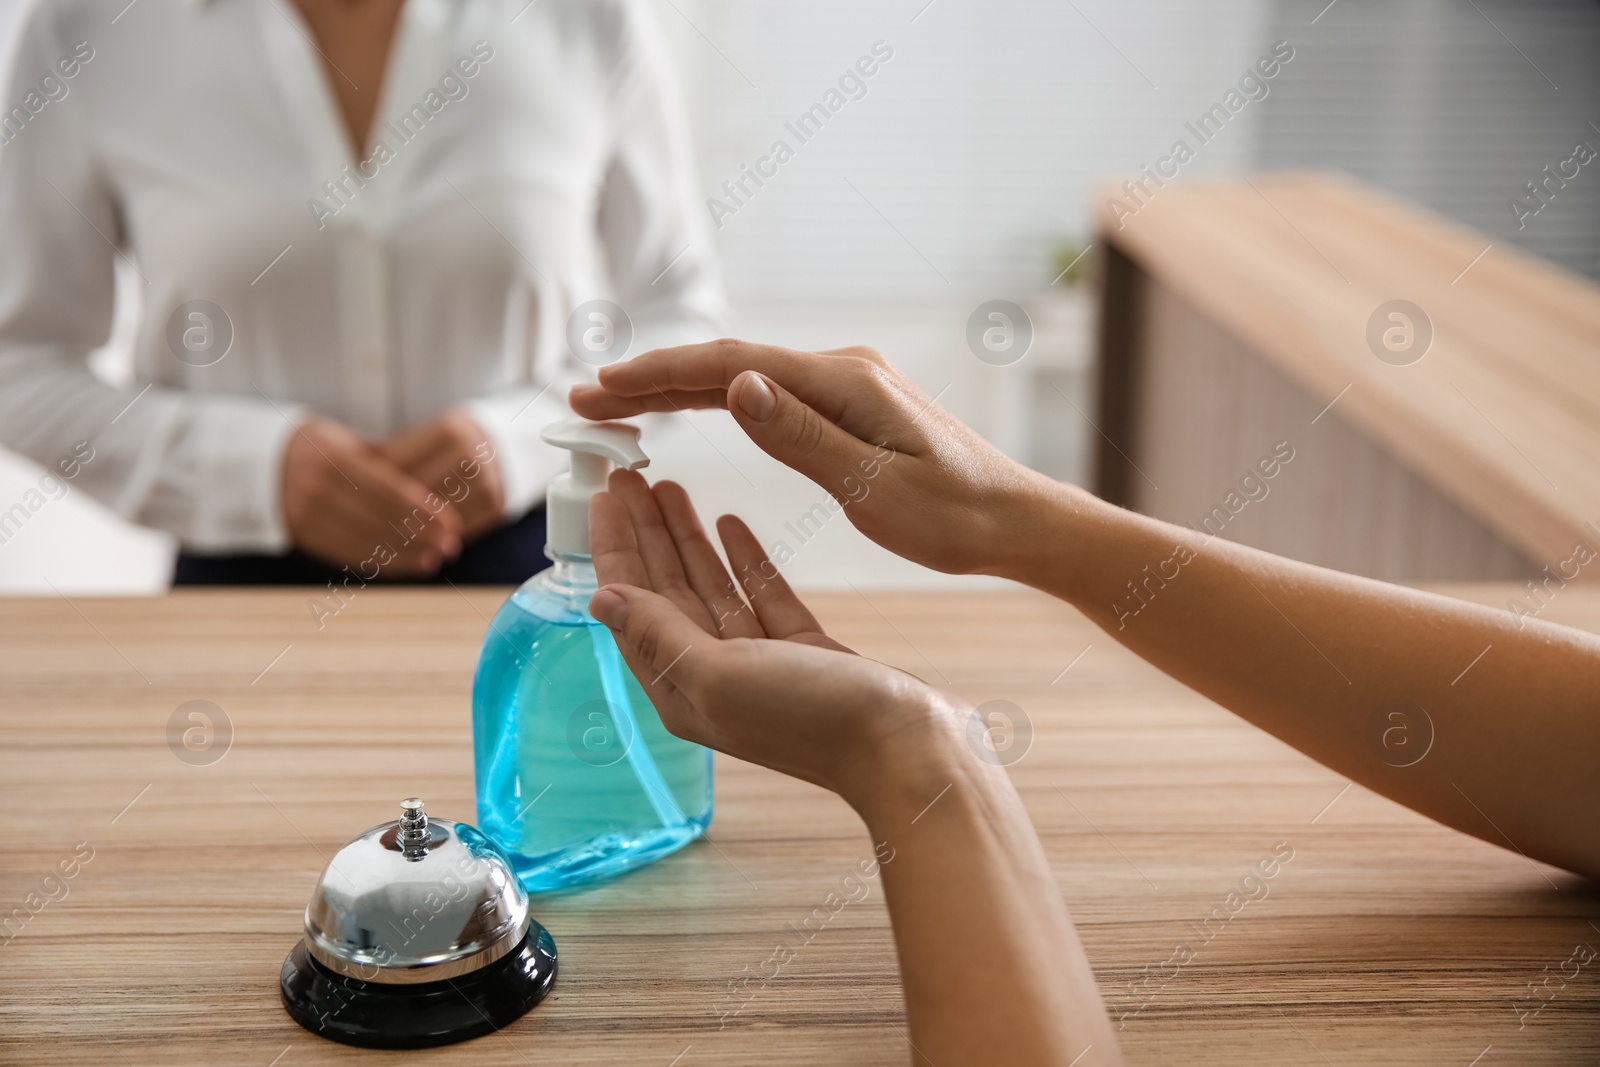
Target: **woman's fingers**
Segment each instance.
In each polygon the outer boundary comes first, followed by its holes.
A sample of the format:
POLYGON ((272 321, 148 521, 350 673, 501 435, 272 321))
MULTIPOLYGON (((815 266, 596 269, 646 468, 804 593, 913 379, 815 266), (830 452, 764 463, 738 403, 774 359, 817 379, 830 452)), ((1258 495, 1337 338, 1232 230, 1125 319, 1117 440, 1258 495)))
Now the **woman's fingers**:
POLYGON ((647 588, 667 597, 710 633, 717 633, 716 619, 690 584, 676 543, 667 526, 656 499, 645 479, 635 471, 617 470, 612 472, 608 483, 610 494, 622 502, 627 509, 640 555, 648 576, 647 588))
POLYGON ((644 587, 650 586, 650 578, 639 549, 632 520, 624 503, 612 493, 597 493, 590 501, 590 536, 591 554, 600 585, 622 584, 644 587))
POLYGON ((731 339, 653 350, 627 361, 602 368, 598 381, 607 391, 620 396, 640 396, 658 392, 725 389, 740 372, 751 368, 767 370, 785 377, 815 379, 820 377, 820 360, 815 354, 731 339))
POLYGON ((663 482, 653 490, 634 472, 613 472, 608 492, 596 494, 590 505, 591 551, 601 585, 617 583, 655 590, 674 602, 708 632, 724 637, 766 637, 756 616, 747 607, 708 538, 685 491, 677 483, 663 482))
POLYGON ((460 552, 463 526, 459 511, 442 497, 434 498, 437 510, 429 506, 431 491, 364 443, 337 457, 337 477, 329 479, 333 508, 327 512, 327 521, 338 525, 365 545, 365 555, 372 555, 373 545, 382 544, 393 551, 392 562, 383 565, 392 574, 430 573, 460 552))
POLYGON ((714 673, 712 662, 718 651, 718 641, 671 601, 655 593, 629 585, 605 585, 590 600, 590 613, 611 630, 629 666, 659 710, 666 706, 689 711, 688 719, 666 723, 674 733, 704 743, 701 684, 710 671, 714 673))
POLYGON ((798 598, 766 553, 753 533, 744 522, 731 514, 717 519, 717 527, 732 568, 766 634, 773 638, 785 639, 801 633, 822 633, 822 628, 814 616, 798 598))
POLYGON ((930 449, 929 429, 943 415, 933 402, 871 349, 855 347, 825 352, 807 352, 728 339, 653 351, 601 370, 598 385, 574 387, 570 401, 580 414, 593 418, 625 417, 647 411, 726 406, 741 427, 765 452, 809 477, 838 498, 846 496, 865 470, 874 470, 887 454, 923 455, 930 449), (721 399, 714 395, 719 387, 727 391, 721 399))
POLYGON ((728 408, 743 430, 764 452, 809 478, 839 499, 850 495, 852 480, 873 463, 878 450, 840 427, 768 377, 754 370, 739 374, 728 390, 728 408))
MULTIPOLYGON (((685 407, 679 396, 704 396, 703 406, 724 406, 705 394, 718 389, 725 390, 744 372, 754 370, 781 384, 833 422, 842 422, 847 430, 874 439, 880 428, 870 423, 859 427, 844 417, 852 412, 871 414, 855 394, 887 366, 871 349, 853 348, 826 353, 806 352, 730 339, 722 340, 650 351, 625 362, 604 367, 599 374, 599 387, 614 397, 631 399, 651 406, 634 410, 667 410, 653 405, 668 397, 673 405, 685 407)), ((588 388, 574 388, 574 402, 589 403, 593 395, 588 388)))
POLYGON ((664 481, 656 484, 653 490, 668 528, 677 547, 690 586, 704 603, 715 621, 719 635, 726 638, 768 636, 755 615, 748 608, 709 539, 686 491, 675 482, 664 481))
POLYGON ((569 401, 575 413, 592 420, 606 420, 630 417, 647 412, 664 412, 711 408, 722 408, 726 406, 726 387, 719 387, 713 389, 655 391, 639 396, 622 396, 611 393, 599 385, 580 384, 573 387, 569 395, 569 401))
POLYGON ((636 471, 618 469, 609 474, 608 489, 627 509, 639 550, 650 579, 645 587, 668 596, 689 588, 678 550, 647 481, 636 471))

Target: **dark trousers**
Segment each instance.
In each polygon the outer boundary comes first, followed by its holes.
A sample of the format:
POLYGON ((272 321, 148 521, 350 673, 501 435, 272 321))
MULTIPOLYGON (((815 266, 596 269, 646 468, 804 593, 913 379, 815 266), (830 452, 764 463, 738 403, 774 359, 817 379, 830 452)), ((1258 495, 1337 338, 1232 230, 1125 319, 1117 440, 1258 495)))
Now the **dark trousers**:
MULTIPOLYGON (((544 553, 546 538, 545 508, 541 505, 516 521, 491 532, 466 545, 459 557, 433 576, 392 580, 401 584, 433 584, 447 582, 482 585, 515 585, 551 565, 544 553)), ((320 584, 343 581, 349 573, 296 550, 284 555, 196 555, 184 551, 178 555, 173 582, 174 586, 219 585, 269 585, 320 584)))

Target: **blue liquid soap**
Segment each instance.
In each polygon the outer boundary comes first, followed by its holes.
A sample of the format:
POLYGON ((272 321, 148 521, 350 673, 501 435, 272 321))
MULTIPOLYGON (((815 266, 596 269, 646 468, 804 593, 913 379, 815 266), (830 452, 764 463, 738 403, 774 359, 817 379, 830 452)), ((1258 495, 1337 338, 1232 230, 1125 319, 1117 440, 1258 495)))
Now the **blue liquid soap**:
POLYGON ((564 535, 552 486, 552 568, 529 579, 502 606, 489 627, 473 685, 473 717, 478 826, 506 851, 518 876, 530 892, 571 887, 622 873, 675 851, 702 834, 711 820, 713 803, 712 752, 670 734, 620 654, 611 632, 588 613, 587 605, 598 584, 588 556, 559 552, 564 535))

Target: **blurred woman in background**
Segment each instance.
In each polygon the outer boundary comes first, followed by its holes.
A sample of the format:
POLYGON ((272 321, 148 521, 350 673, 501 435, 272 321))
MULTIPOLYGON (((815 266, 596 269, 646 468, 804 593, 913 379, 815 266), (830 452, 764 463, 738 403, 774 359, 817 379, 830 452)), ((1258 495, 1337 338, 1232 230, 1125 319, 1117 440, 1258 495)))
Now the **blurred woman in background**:
POLYGON ((541 497, 560 460, 537 439, 585 368, 646 347, 709 337, 721 313, 720 283, 693 193, 687 134, 657 26, 634 0, 148 0, 116 10, 81 0, 41 0, 25 18, 0 115, 0 440, 52 470, 86 441, 94 458, 78 464, 73 482, 129 519, 174 533, 182 547, 174 580, 181 583, 338 582, 396 577, 513 583, 544 566, 541 497), (142 304, 129 387, 105 385, 86 361, 110 336, 117 262, 142 304))

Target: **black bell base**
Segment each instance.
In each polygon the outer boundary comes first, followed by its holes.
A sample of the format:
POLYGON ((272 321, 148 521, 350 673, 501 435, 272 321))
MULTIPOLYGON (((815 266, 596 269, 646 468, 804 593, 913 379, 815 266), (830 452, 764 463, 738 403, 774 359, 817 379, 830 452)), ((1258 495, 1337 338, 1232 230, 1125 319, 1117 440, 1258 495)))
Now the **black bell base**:
POLYGON ((303 939, 286 957, 280 973, 280 990, 286 1010, 301 1026, 322 1037, 354 1046, 387 1049, 413 1049, 440 1046, 478 1037, 510 1024, 539 1003, 551 989, 558 968, 553 937, 535 920, 524 939, 511 953, 479 970, 447 980, 411 985, 366 982, 336 974, 312 958, 303 939))

